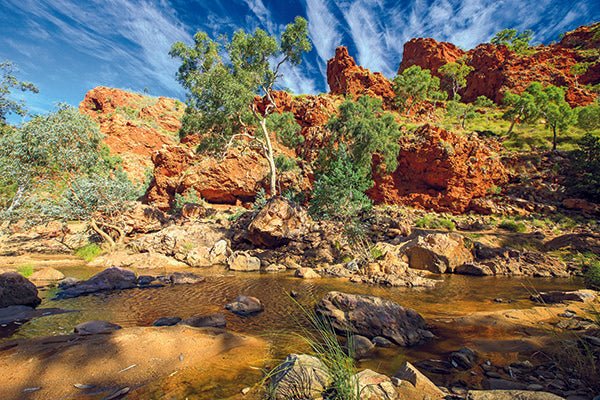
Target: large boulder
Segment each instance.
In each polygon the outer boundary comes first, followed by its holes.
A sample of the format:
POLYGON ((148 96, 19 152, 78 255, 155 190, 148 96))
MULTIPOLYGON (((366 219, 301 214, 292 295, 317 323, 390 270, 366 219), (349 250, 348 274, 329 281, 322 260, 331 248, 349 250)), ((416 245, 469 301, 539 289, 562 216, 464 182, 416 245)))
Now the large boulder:
POLYGON ((65 289, 57 294, 57 298, 69 298, 89 294, 106 291, 129 289, 133 288, 137 286, 137 279, 136 275, 133 271, 116 267, 111 267, 95 275, 87 281, 78 282, 72 286, 65 289))
POLYGON ((65 278, 65 275, 61 272, 55 269, 50 267, 46 267, 35 272, 29 276, 29 280, 33 282, 38 286, 47 286, 54 285, 65 278))
POLYGON ((404 250, 406 255, 408 256, 410 269, 425 270, 435 273, 440 273, 453 272, 457 267, 473 260, 473 256, 470 250, 466 246, 462 235, 451 233, 447 234, 436 233, 418 237, 405 245, 404 250))
POLYGON ((270 382, 271 390, 275 400, 301 399, 305 400, 322 399, 323 393, 329 386, 333 382, 328 369, 322 361, 313 356, 302 354, 291 354, 286 357, 283 363, 278 366, 271 377, 270 382))
POLYGON ((493 186, 505 183, 509 177, 499 157, 500 146, 496 141, 480 139, 477 134, 460 135, 432 125, 426 124, 417 129, 414 133, 401 139, 401 149, 398 155, 398 167, 393 172, 389 173, 377 167, 381 161, 375 157, 375 167, 373 171, 374 185, 367 193, 376 203, 397 204, 407 204, 418 207, 453 213, 463 213, 469 208, 472 200, 476 198, 485 197, 493 186))
POLYGON ((230 270, 237 271, 242 271, 247 272, 256 271, 260 270, 261 265, 261 261, 256 257, 252 256, 246 252, 241 251, 237 251, 232 254, 227 260, 227 264, 230 270))
POLYGON ((330 292, 316 305, 315 309, 318 315, 329 320, 335 329, 341 332, 347 331, 370 338, 378 336, 388 339, 401 346, 411 346, 433 337, 432 333, 427 329, 427 325, 422 316, 412 309, 403 307, 394 302, 377 297, 336 292, 330 292))
POLYGON ((21 305, 35 307, 41 303, 41 300, 38 296, 38 291, 35 285, 27 279, 18 273, 14 272, 8 272, 0 274, 0 308, 16 305, 21 305))
POLYGON ((283 197, 273 197, 267 203, 254 218, 248 227, 248 239, 257 246, 271 248, 283 245, 294 239, 301 237, 307 231, 308 217, 303 209, 297 206, 287 199, 283 197))

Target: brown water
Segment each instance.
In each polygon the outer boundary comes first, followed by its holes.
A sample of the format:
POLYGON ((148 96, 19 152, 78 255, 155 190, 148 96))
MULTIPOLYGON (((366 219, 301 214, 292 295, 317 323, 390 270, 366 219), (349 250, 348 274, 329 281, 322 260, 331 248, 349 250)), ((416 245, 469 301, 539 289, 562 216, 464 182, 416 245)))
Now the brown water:
MULTIPOLYGON (((302 332, 303 313, 289 296, 291 290, 299 293, 298 302, 311 308, 323 295, 332 290, 378 296, 392 300, 418 311, 431 323, 438 339, 426 344, 409 349, 396 348, 378 350, 374 357, 360 365, 386 373, 393 373, 405 360, 416 361, 431 358, 440 358, 446 353, 464 346, 472 347, 490 357, 508 355, 513 356, 519 352, 519 347, 505 344, 490 347, 489 343, 494 341, 494 328, 468 329, 444 322, 448 318, 468 315, 474 312, 522 308, 529 308, 534 305, 529 299, 530 292, 557 289, 564 290, 582 288, 582 281, 575 279, 531 279, 459 276, 455 275, 440 277, 440 282, 435 289, 390 288, 353 283, 340 279, 301 280, 288 274, 230 273, 217 268, 208 271, 193 270, 198 273, 207 273, 206 281, 199 284, 147 289, 135 289, 55 301, 50 299, 54 292, 42 292, 44 297, 41 307, 57 307, 79 311, 35 319, 23 325, 11 338, 26 338, 70 333, 78 323, 96 319, 108 320, 124 327, 149 325, 159 317, 170 316, 188 317, 193 315, 220 312, 226 313, 228 330, 264 337, 272 344, 273 358, 280 358, 291 352, 307 351, 306 346, 297 334, 302 332), (256 296, 264 303, 265 312, 251 317, 240 317, 223 310, 223 306, 240 294, 256 296), (494 302, 496 298, 512 300, 510 304, 494 302)), ((68 276, 87 278, 98 271, 83 267, 66 267, 61 270, 68 276)))

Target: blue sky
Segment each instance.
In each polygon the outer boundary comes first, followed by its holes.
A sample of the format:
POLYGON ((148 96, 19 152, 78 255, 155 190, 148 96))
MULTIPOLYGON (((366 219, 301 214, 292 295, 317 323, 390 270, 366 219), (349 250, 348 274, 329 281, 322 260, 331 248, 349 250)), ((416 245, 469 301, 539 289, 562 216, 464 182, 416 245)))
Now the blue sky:
POLYGON ((151 94, 184 98, 185 94, 174 77, 178 62, 167 55, 171 44, 179 40, 190 42, 196 30, 203 30, 212 35, 229 34, 238 28, 251 29, 259 27, 276 34, 298 14, 307 18, 314 48, 299 68, 285 70, 282 85, 298 93, 326 92, 325 65, 338 45, 346 45, 361 65, 393 78, 401 60, 403 43, 414 37, 432 37, 439 40, 450 41, 466 49, 488 40, 496 32, 504 28, 531 29, 536 32, 535 41, 545 43, 556 40, 560 33, 600 19, 600 0, 405 0, 401 1, 375 0, 153 0, 0 0, 0 60, 10 59, 18 65, 20 78, 34 82, 40 89, 40 94, 24 96, 31 111, 39 113, 53 108, 56 103, 61 101, 77 105, 89 89, 101 85, 141 91, 147 87, 151 94))

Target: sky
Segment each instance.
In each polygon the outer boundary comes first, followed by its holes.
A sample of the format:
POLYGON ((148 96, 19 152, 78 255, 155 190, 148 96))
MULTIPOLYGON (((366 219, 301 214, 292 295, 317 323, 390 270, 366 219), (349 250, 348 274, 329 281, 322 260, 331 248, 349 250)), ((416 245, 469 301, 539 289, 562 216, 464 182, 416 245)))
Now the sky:
POLYGON ((496 32, 504 28, 531 29, 535 32, 534 43, 549 43, 557 39, 560 33, 600 20, 600 0, 337 0, 33 0, 0 0, 0 60, 11 60, 19 67, 18 77, 37 84, 40 94, 28 94, 23 97, 32 113, 41 113, 51 110, 61 101, 77 106, 87 91, 99 85, 115 87, 184 99, 186 94, 174 77, 179 63, 168 55, 171 45, 178 40, 191 44, 194 33, 201 29, 214 37, 223 34, 231 35, 237 29, 253 30, 259 27, 276 35, 299 14, 307 19, 313 48, 298 68, 285 68, 281 86, 297 93, 315 93, 327 91, 326 61, 332 57, 337 46, 346 45, 359 64, 390 77, 394 76, 400 63, 404 43, 414 37, 432 37, 438 40, 452 42, 467 50, 489 40, 496 32))

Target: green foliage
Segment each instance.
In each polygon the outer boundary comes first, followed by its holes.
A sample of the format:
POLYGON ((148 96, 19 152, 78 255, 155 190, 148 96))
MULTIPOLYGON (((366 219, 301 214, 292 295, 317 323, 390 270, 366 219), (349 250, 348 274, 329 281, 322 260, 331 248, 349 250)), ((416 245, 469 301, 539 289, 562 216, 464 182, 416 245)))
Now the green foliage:
POLYGON ((503 220, 498 226, 499 228, 507 230, 512 232, 523 233, 527 231, 527 227, 526 226, 523 222, 519 222, 512 220, 503 220))
POLYGON ((35 265, 27 263, 29 264, 24 264, 17 267, 17 272, 23 276, 27 278, 33 274, 34 270, 34 266, 35 265))
POLYGON ((173 206, 173 211, 180 212, 185 204, 200 204, 202 200, 197 191, 193 188, 189 190, 184 194, 176 193, 175 196, 173 206))
POLYGON ((586 134, 579 142, 579 149, 573 152, 572 157, 572 176, 569 180, 571 185, 570 190, 573 194, 587 198, 593 201, 600 201, 600 137, 590 134, 586 134))
POLYGON ((557 144, 557 131, 563 132, 576 121, 576 114, 565 99, 565 93, 564 89, 551 85, 544 89, 544 97, 540 101, 542 105, 542 112, 546 122, 546 126, 553 131, 553 150, 556 150, 557 144))
POLYGON ((461 103, 460 101, 452 100, 447 102, 446 107, 446 111, 448 116, 455 118, 457 118, 459 122, 463 129, 466 129, 466 121, 474 119, 477 115, 474 105, 470 104, 461 103))
POLYGON ((483 96, 478 96, 476 100, 475 100, 473 104, 478 107, 494 107, 495 105, 495 103, 490 99, 485 96, 481 95, 483 96))
POLYGON ((369 198, 365 195, 365 191, 371 187, 372 183, 368 177, 370 171, 352 161, 344 146, 340 146, 328 169, 319 175, 315 183, 309 208, 311 215, 319 219, 327 219, 345 222, 355 219, 361 212, 370 208, 372 204, 369 198))
POLYGON ((298 166, 297 161, 293 158, 287 156, 283 154, 279 154, 275 159, 275 164, 277 169, 281 172, 291 171, 296 169, 298 166))
POLYGON ((584 107, 580 107, 577 111, 578 117, 577 125, 581 128, 589 131, 593 130, 600 129, 600 104, 597 102, 584 107))
POLYGON ((447 97, 445 92, 440 92, 440 82, 439 78, 432 76, 430 70, 425 70, 420 67, 415 65, 408 68, 394 78, 393 83, 393 88, 396 95, 396 103, 400 110, 404 110, 408 116, 414 105, 426 100, 443 100, 447 97))
POLYGON ((491 44, 502 45, 506 45, 510 49, 518 53, 522 53, 526 51, 530 46, 530 42, 533 37, 533 31, 529 30, 526 30, 522 32, 518 32, 518 30, 514 29, 504 29, 496 34, 491 40, 491 44))
POLYGON ((276 113, 270 114, 267 118, 267 127, 269 131, 276 133, 277 137, 282 144, 290 148, 295 148, 304 142, 304 136, 301 135, 301 127, 296 121, 293 114, 289 111, 284 113, 276 113))
POLYGON ((31 83, 19 81, 15 75, 16 69, 13 63, 9 61, 2 61, 0 64, 0 126, 5 124, 7 116, 12 113, 22 116, 26 116, 27 112, 24 102, 12 99, 12 93, 15 89, 16 91, 38 93, 37 87, 31 83))
POLYGON ((415 221, 415 226, 420 228, 437 229, 443 229, 453 231, 456 229, 456 225, 451 219, 444 217, 438 217, 434 215, 428 214, 415 221))
POLYGON ((466 78, 474 69, 473 67, 467 65, 462 61, 448 63, 440 67, 438 71, 445 77, 447 78, 451 85, 451 90, 452 94, 451 99, 458 100, 457 97, 459 89, 465 88, 467 83, 466 78))
POLYGON ((600 290, 600 260, 593 260, 590 264, 585 266, 584 278, 585 280, 586 286, 590 289, 596 290, 600 290))
POLYGON ((374 153, 381 157, 387 171, 394 171, 397 166, 397 156, 400 149, 398 141, 401 135, 400 127, 392 113, 383 111, 381 100, 362 95, 357 101, 347 100, 339 106, 339 115, 329 120, 328 127, 332 132, 330 149, 334 148, 336 143, 344 143, 349 151, 351 160, 359 170, 370 170, 374 153))
POLYGON ((587 62, 581 62, 571 66, 570 71, 576 78, 586 73, 589 68, 592 64, 593 63, 587 62))
POLYGON ((257 192, 255 198, 254 205, 253 203, 253 208, 256 210, 261 210, 267 203, 267 197, 265 189, 261 187, 257 192))
POLYGON ((505 93, 503 100, 504 105, 508 107, 503 116, 504 119, 511 121, 511 124, 507 134, 511 133, 516 122, 525 123, 534 123, 540 118, 541 112, 540 105, 538 100, 543 92, 543 86, 538 82, 534 82, 520 95, 509 92, 505 93))
POLYGON ((79 248, 75 251, 75 255, 88 262, 92 261, 95 258, 102 253, 102 249, 98 244, 94 243, 89 243, 79 248))

